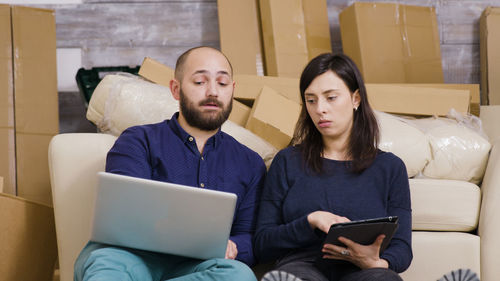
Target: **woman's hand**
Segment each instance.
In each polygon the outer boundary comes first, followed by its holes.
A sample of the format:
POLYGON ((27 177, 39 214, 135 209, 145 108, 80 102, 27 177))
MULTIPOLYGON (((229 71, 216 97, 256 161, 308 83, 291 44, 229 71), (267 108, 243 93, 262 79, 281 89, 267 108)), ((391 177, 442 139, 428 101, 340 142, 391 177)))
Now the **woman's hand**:
POLYGON ((370 245, 362 245, 343 237, 339 237, 339 241, 343 243, 347 247, 343 247, 330 244, 324 244, 322 251, 324 254, 323 258, 332 259, 345 260, 350 262, 362 269, 373 268, 388 268, 388 262, 385 260, 380 258, 380 247, 385 237, 383 234, 378 236, 376 240, 370 245))
POLYGON ((332 224, 339 223, 347 222, 351 221, 348 218, 336 215, 329 212, 323 211, 317 211, 310 213, 307 217, 307 219, 310 225, 313 229, 317 228, 322 231, 326 233, 328 233, 329 230, 332 224))

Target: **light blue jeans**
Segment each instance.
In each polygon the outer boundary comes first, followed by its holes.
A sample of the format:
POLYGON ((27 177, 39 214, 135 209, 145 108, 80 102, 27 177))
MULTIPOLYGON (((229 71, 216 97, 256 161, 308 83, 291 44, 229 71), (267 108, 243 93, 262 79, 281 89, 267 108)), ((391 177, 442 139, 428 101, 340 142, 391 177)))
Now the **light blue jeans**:
POLYGON ((235 280, 242 281, 256 281, 256 277, 250 268, 243 263, 235 260, 219 259, 202 260, 138 250, 134 249, 110 246, 92 242, 89 242, 82 251, 75 263, 74 278, 75 281, 109 281, 113 280, 126 281, 162 281, 166 280, 183 281, 199 281, 203 280, 226 281, 231 281, 235 280))

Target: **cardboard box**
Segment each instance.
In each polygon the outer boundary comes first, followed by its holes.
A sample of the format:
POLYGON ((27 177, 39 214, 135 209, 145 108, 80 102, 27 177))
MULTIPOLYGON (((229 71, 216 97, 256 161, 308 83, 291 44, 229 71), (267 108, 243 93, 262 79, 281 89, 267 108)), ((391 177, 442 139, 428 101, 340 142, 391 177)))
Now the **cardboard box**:
POLYGON ((17 181, 18 191, 18 196, 48 205, 52 205, 52 196, 49 173, 48 162, 48 151, 49 143, 53 136, 53 135, 30 134, 16 133, 16 150, 18 177, 17 181))
POLYGON ((226 55, 232 64, 234 73, 239 74, 264 75, 263 52, 262 45, 258 4, 258 0, 242 0, 238 1, 230 0, 217 0, 220 41, 221 51, 226 55))
POLYGON ((273 76, 288 77, 299 78, 303 69, 310 59, 320 53, 331 52, 331 48, 329 26, 325 0, 260 0, 261 22, 263 38, 266 68, 266 75, 273 76))
POLYGON ((249 116, 251 111, 250 107, 238 101, 233 99, 233 105, 231 113, 229 117, 229 120, 243 127, 246 125, 249 116))
POLYGON ((301 104, 299 84, 299 79, 295 78, 279 77, 245 75, 235 75, 234 80, 236 84, 234 94, 234 98, 253 102, 260 93, 264 86, 268 86, 282 95, 295 102, 301 104))
MULTIPOLYGON (((29 199, 35 200, 51 205, 51 197, 47 158, 48 150, 48 141, 33 141, 27 148, 24 143, 24 136, 49 139, 59 133, 59 124, 56 63, 56 43, 55 16, 53 10, 13 6, 1 5, 0 30, 10 29, 12 33, 9 41, 12 56, 2 57, 0 67, 0 76, 8 78, 0 80, 0 88, 13 90, 0 91, 0 106, 7 110, 8 114, 1 117, 3 121, 7 115, 8 125, 2 124, 2 130, 1 150, 5 152, 9 161, 1 165, 2 170, 8 170, 6 192, 21 194, 29 199), (39 194, 35 197, 30 197, 32 194, 39 194)), ((2 49, 8 49, 7 45, 2 45, 2 49)))
POLYGON ((328 14, 327 1, 323 0, 302 0, 306 38, 308 57, 308 61, 323 53, 328 53, 332 52, 329 21, 328 14))
POLYGON ((357 2, 342 11, 339 16, 342 45, 344 53, 352 58, 359 68, 366 83, 444 83, 444 78, 442 69, 438 25, 434 8, 388 3, 370 3, 357 2))
POLYGON ((500 105, 500 80, 497 78, 500 77, 500 8, 488 7, 483 12, 480 19, 480 54, 481 76, 481 105, 500 105))
POLYGON ((139 75, 148 80, 155 83, 166 87, 170 87, 170 81, 175 77, 175 71, 171 68, 149 57, 145 57, 141 66, 138 73, 139 75))
POLYGON ((16 189, 15 152, 14 119, 13 81, 12 68, 12 44, 10 6, 0 4, 0 51, 2 55, 0 55, 0 156, 0 174, 4 179, 4 192, 14 194, 16 189))
POLYGON ((489 139, 490 143, 494 144, 493 143, 500 140, 500 128, 499 124, 500 116, 500 105, 489 105, 485 106, 481 106, 480 109, 481 113, 480 118, 482 122, 482 128, 484 132, 485 132, 489 139))
POLYGON ((274 146, 279 149, 286 147, 290 142, 294 132, 295 126, 300 114, 301 109, 301 105, 281 95, 272 89, 264 85, 261 92, 255 101, 246 125, 246 128, 270 143, 274 146), (277 105, 279 105, 279 110, 276 110, 277 105))
POLYGON ((460 113, 467 113, 470 99, 470 94, 468 90, 460 90, 433 88, 404 86, 389 84, 366 84, 367 93, 370 104, 376 110, 392 113, 412 115, 434 115, 445 116, 452 107, 460 113))
POLYGON ((469 91, 471 99, 469 106, 469 112, 474 115, 479 116, 480 110, 480 91, 479 84, 396 84, 401 86, 418 87, 437 88, 444 89, 448 89, 465 90, 469 91))
POLYGON ((0 176, 3 177, 3 192, 13 194, 16 192, 16 176, 15 141, 15 137, 14 128, 0 128, 0 176))
POLYGON ((0 272, 1 280, 52 280, 57 253, 56 235, 53 208, 14 196, 6 194, 0 194, 0 231, 1 235, 0 244, 0 252, 2 258, 0 262, 0 272))

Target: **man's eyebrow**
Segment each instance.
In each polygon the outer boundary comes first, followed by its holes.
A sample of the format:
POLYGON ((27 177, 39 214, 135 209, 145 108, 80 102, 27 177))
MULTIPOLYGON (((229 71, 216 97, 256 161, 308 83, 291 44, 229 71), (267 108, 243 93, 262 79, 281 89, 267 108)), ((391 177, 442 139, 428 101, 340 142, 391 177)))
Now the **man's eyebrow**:
POLYGON ((228 71, 220 70, 222 71, 218 71, 217 74, 221 74, 225 75, 230 76, 229 72, 228 71))
MULTIPOLYGON (((205 70, 201 69, 203 70, 198 70, 193 73, 193 75, 200 74, 206 74, 210 72, 207 70, 205 70)), ((218 75, 225 75, 230 76, 229 72, 224 70, 222 70, 217 72, 218 75)))

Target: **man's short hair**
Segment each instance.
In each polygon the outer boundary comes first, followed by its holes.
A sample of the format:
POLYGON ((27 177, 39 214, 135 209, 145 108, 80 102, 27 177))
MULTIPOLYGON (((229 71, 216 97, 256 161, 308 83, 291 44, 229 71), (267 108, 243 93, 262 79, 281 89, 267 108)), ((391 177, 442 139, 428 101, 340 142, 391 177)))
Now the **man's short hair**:
POLYGON ((203 48, 208 48, 216 51, 223 55, 227 61, 230 67, 231 76, 232 78, 233 73, 233 69, 232 65, 226 55, 224 54, 219 50, 215 48, 208 46, 198 46, 189 49, 179 56, 179 57, 176 62, 175 69, 175 77, 178 81, 182 80, 185 62, 192 51, 203 48))

